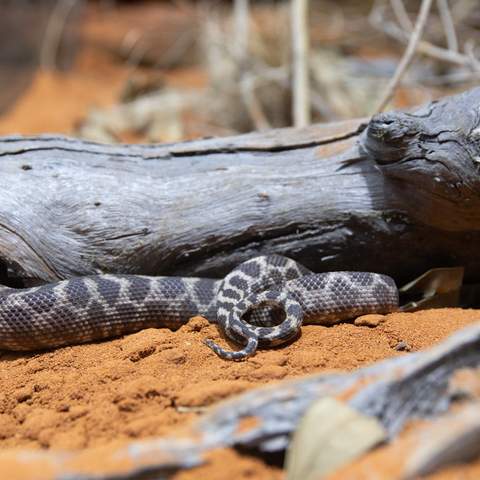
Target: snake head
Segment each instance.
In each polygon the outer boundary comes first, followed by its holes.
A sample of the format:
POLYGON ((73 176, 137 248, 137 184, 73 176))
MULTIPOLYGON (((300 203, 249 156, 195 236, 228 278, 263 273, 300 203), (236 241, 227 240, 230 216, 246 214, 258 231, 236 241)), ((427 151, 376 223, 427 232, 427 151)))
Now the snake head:
POLYGON ((370 158, 381 171, 388 185, 388 189, 412 216, 423 223, 449 230, 480 229, 480 87, 461 94, 432 102, 412 112, 391 112, 375 115, 360 138, 359 147, 366 157, 370 158))

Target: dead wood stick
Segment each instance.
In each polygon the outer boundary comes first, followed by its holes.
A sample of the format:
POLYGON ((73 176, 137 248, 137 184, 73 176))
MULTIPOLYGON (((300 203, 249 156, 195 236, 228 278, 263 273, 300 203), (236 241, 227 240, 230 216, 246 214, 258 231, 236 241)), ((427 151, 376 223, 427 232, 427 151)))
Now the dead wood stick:
POLYGON ((448 50, 458 52, 458 41, 455 29, 455 27, 447 0, 437 0, 437 8, 439 12, 446 38, 447 42, 448 50))
POLYGON ((391 99, 406 70, 413 59, 419 41, 423 32, 433 0, 423 0, 420 9, 417 19, 408 44, 403 56, 392 78, 386 88, 375 110, 376 113, 383 111, 388 103, 391 99))
MULTIPOLYGON (((379 7, 375 7, 370 14, 370 21, 375 28, 380 31, 402 43, 407 43, 410 38, 411 28, 402 14, 397 11, 398 6, 394 11, 401 27, 383 17, 383 9, 379 7)), ((454 65, 468 67, 475 71, 475 65, 469 56, 465 54, 437 46, 425 40, 419 40, 417 47, 417 52, 443 62, 450 63, 454 65)), ((395 0, 395 5, 403 5, 400 0, 395 0)))
POLYGON ((310 103, 310 93, 308 63, 309 47, 307 18, 308 12, 308 0, 292 0, 291 6, 292 10, 292 57, 293 65, 293 118, 295 127, 303 127, 310 124, 311 120, 310 103))
POLYGON ((52 12, 48 21, 40 54, 40 65, 45 69, 55 69, 56 67, 57 56, 65 26, 68 17, 78 2, 78 0, 57 0, 56 4, 52 12))

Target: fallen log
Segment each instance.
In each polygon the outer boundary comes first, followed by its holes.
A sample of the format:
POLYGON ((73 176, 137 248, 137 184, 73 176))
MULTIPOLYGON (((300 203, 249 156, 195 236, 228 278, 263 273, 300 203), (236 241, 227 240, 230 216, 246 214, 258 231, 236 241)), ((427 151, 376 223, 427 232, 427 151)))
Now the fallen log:
POLYGON ((3 268, 2 283, 49 281, 99 272, 220 276, 245 259, 259 254, 278 253, 292 257, 314 270, 373 270, 391 275, 401 283, 432 267, 466 265, 466 280, 480 280, 480 215, 479 176, 480 140, 479 118, 480 88, 465 93, 434 102, 412 113, 395 112, 374 117, 370 122, 358 120, 302 129, 284 129, 235 137, 162 145, 102 145, 61 137, 7 137, 0 139, 0 263, 3 268))

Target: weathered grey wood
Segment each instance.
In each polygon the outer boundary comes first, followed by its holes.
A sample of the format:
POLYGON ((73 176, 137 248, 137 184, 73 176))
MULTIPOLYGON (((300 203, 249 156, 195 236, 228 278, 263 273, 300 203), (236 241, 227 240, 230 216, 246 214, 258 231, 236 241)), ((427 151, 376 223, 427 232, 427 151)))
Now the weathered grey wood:
POLYGON ((253 255, 274 252, 292 256, 316 271, 340 269, 371 270, 387 273, 402 282, 434 266, 467 265, 467 279, 478 280, 480 276, 478 180, 475 159, 479 152, 473 137, 479 122, 478 108, 480 93, 478 89, 420 110, 419 116, 399 113, 376 117, 367 130, 362 120, 312 127, 302 130, 286 129, 223 139, 213 139, 168 145, 107 146, 61 137, 9 137, 0 139, 0 258, 16 276, 45 281, 98 272, 121 272, 151 274, 218 275, 253 255))

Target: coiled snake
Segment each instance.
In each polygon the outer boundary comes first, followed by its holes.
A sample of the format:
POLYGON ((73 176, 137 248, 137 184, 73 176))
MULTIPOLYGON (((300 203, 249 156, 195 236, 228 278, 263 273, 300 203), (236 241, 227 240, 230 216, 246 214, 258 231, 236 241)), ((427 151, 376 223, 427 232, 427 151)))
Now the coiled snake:
POLYGON ((332 272, 315 274, 293 260, 277 255, 269 255, 248 260, 236 268, 222 280, 201 278, 151 277, 132 275, 102 275, 81 277, 22 290, 5 288, 0 291, 0 349, 15 350, 37 350, 110 338, 152 327, 164 327, 175 329, 186 323, 192 316, 200 315, 219 325, 228 338, 245 346, 239 351, 226 351, 209 339, 204 342, 223 359, 241 360, 255 353, 258 345, 273 346, 286 342, 298 334, 302 322, 325 324, 333 323, 367 313, 387 313, 398 308, 398 292, 393 280, 385 275, 363 272, 332 272))

